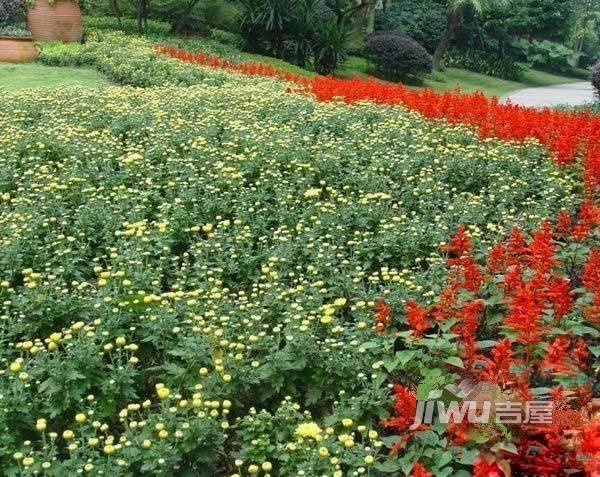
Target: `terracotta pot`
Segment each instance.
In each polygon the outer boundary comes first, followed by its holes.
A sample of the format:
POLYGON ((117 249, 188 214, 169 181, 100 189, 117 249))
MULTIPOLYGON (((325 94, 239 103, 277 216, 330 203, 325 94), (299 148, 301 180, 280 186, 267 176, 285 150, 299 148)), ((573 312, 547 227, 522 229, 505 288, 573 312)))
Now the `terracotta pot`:
POLYGON ((21 63, 33 62, 38 57, 40 49, 40 45, 32 40, 33 38, 4 37, 0 37, 0 62, 21 63))
POLYGON ((48 0, 35 0, 34 4, 28 9, 27 16, 27 28, 35 39, 40 40, 59 40, 65 42, 81 41, 83 33, 83 20, 80 8, 77 2, 73 0, 57 0, 52 4, 48 3, 48 0))

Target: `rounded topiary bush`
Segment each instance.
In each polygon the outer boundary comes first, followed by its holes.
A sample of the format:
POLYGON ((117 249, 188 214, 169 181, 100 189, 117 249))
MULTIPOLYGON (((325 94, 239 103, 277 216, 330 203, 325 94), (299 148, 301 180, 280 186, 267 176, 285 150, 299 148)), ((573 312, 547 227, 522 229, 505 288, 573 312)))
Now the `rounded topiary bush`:
POLYGON ((365 53, 369 62, 374 65, 375 69, 386 76, 395 79, 406 79, 420 73, 428 73, 432 71, 433 65, 432 57, 423 46, 410 37, 399 32, 395 31, 378 31, 368 35, 365 39, 365 53))
POLYGON ((599 60, 592 68, 592 76, 591 80, 594 87, 599 98, 600 100, 600 62, 599 60))

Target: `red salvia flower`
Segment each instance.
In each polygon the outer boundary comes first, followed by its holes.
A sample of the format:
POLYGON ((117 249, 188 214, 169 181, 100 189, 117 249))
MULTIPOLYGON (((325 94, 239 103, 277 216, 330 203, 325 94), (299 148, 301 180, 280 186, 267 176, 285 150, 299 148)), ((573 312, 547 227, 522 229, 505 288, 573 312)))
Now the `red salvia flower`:
POLYGON ((467 368, 471 367, 477 357, 476 333, 484 306, 484 300, 473 300, 464 304, 456 314, 458 322, 453 328, 453 331, 459 335, 462 349, 461 355, 467 368))
POLYGON ((456 306, 457 296, 459 289, 459 284, 452 282, 447 285, 441 293, 438 302, 431 308, 431 316, 438 322, 444 321, 452 315, 456 306))
POLYGON ((600 419, 595 419, 583 427, 580 439, 580 451, 584 454, 591 456, 600 457, 600 419))
POLYGON ((481 380, 496 383, 506 383, 510 378, 510 367, 513 362, 513 358, 510 339, 504 338, 496 343, 491 350, 491 358, 486 358, 486 366, 481 375, 481 380))
POLYGON ((392 322, 392 309, 390 305, 384 300, 380 298, 375 302, 375 308, 376 332, 381 333, 386 331, 388 327, 392 322))
POLYGON ((463 255, 462 257, 448 260, 448 265, 452 266, 452 271, 449 277, 458 287, 474 293, 478 292, 483 281, 483 272, 481 268, 474 259, 467 255, 463 255))
POLYGON ((600 288, 600 248, 596 248, 591 251, 585 264, 581 278, 586 288, 591 291, 595 291, 600 288))
POLYGON ((584 338, 578 338, 571 352, 572 360, 579 368, 584 369, 587 367, 587 363, 589 356, 588 346, 584 338))
POLYGON ((473 292, 478 292, 480 288, 483 281, 483 274, 481 269, 473 259, 469 257, 464 257, 461 261, 461 265, 464 278, 463 285, 466 290, 473 292))
POLYGON ((585 319, 591 323, 600 324, 600 288, 595 292, 592 306, 585 307, 583 311, 585 319))
POLYGON ((589 459, 584 462, 584 466, 587 477, 600 477, 600 457, 594 457, 589 459))
POLYGON ((559 336, 551 342, 548 345, 546 358, 542 362, 542 367, 546 370, 562 373, 566 372, 571 368, 567 362, 567 358, 569 353, 570 341, 566 336, 559 336))
POLYGON ((549 284, 549 288, 546 294, 547 298, 550 302, 554 312, 554 318, 558 321, 569 313, 573 304, 574 298, 573 299, 574 294, 571 289, 569 280, 564 277, 557 276, 552 279, 549 284))
POLYGON ((464 225, 459 225, 455 234, 448 244, 444 245, 442 248, 443 251, 449 254, 450 258, 459 258, 471 250, 472 244, 469 237, 466 232, 464 225))
POLYGON ((432 473, 428 472, 426 468, 419 462, 417 461, 413 466, 412 470, 410 474, 410 477, 432 477, 433 475, 432 473))
POLYGON ((455 422, 449 422, 446 427, 445 431, 449 439, 454 445, 459 446, 469 441, 470 439, 469 432, 469 424, 466 422, 457 423, 455 422))
POLYGON ((521 277, 522 271, 520 265, 514 265, 509 268, 504 277, 504 281, 502 285, 505 295, 512 296, 515 291, 523 286, 523 282, 521 277))
POLYGON ((504 325, 517 332, 517 341, 529 346, 537 343, 541 340, 542 334, 545 329, 542 325, 541 315, 542 309, 539 298, 538 292, 529 284, 524 284, 515 290, 513 297, 509 300, 510 309, 504 320, 504 325))
POLYGON ((487 261, 487 265, 490 272, 495 274, 502 273, 506 270, 508 262, 507 255, 507 250, 504 244, 500 242, 494 245, 490 251, 487 261))
POLYGON ((430 326, 428 318, 428 310, 412 300, 407 300, 406 305, 406 322, 414 332, 415 336, 420 337, 430 326))
POLYGON ((557 235, 563 237, 567 237, 570 233, 573 226, 572 219, 569 213, 565 211, 561 211, 558 216, 557 220, 556 231, 557 235))
POLYGON ((529 247, 530 264, 533 269, 542 273, 547 273, 552 269, 555 250, 552 238, 552 232, 550 224, 548 221, 544 221, 544 222, 538 231, 534 234, 533 239, 529 247))
POLYGON ((401 385, 394 385, 393 390, 395 397, 393 408, 393 416, 382 423, 388 429, 392 429, 396 432, 401 433, 409 429, 413 424, 415 419, 417 402, 416 394, 406 387, 401 385))
POLYGON ((585 200, 582 205, 579 212, 579 219, 573 230, 572 237, 581 241, 586 239, 591 231, 599 225, 600 221, 600 207, 596 206, 591 200, 585 200))
POLYGON ((507 244, 507 253, 510 259, 510 264, 522 264, 523 258, 527 256, 529 249, 526 241, 523 236, 521 230, 515 226, 512 231, 508 239, 507 244))
POLYGON ((484 458, 480 456, 474 461, 472 477, 504 477, 504 473, 495 460, 490 462, 489 462, 484 458))

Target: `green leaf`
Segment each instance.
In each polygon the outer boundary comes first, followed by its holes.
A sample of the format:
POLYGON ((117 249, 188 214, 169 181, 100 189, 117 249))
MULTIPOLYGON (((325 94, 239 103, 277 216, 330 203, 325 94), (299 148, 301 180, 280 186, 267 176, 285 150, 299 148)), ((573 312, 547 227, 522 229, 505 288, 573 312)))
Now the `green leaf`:
POLYGON ((491 450, 494 452, 503 451, 516 455, 518 455, 518 450, 515 444, 511 442, 506 441, 502 441, 494 445, 491 450))
POLYGON ((373 467, 379 471, 385 473, 395 473, 401 470, 401 464, 397 461, 389 460, 387 460, 383 462, 379 462, 373 467))
POLYGON ((595 345, 597 346, 589 346, 589 350, 595 358, 600 356, 600 345, 595 345))
POLYGON ((472 465, 479 454, 479 450, 477 449, 463 449, 462 451, 462 455, 458 458, 458 462, 465 465, 472 465))
POLYGON ((453 366, 459 367, 460 368, 464 368, 464 364, 463 360, 459 357, 455 356, 450 356, 445 359, 444 362, 453 366))

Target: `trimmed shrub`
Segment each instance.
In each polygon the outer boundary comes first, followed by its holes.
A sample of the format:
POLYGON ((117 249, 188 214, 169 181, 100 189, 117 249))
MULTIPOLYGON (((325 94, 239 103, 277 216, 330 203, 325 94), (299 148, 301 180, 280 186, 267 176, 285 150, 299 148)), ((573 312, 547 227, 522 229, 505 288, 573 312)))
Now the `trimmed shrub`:
POLYGON ((592 75, 591 80, 592 84, 596 90, 596 93, 598 97, 599 100, 600 98, 600 61, 594 65, 592 69, 592 75))
POLYGON ((0 25, 4 24, 15 23, 23 22, 25 18, 25 0, 0 0, 0 25))
POLYGON ((409 36, 425 47, 428 51, 432 53, 439 42, 447 20, 447 12, 445 4, 437 0, 403 0, 387 6, 385 10, 376 10, 375 25, 376 30, 392 30, 401 32, 409 36))
POLYGON ((367 59, 375 68, 379 72, 391 79, 404 79, 422 73, 428 73, 432 71, 433 61, 431 56, 424 47, 410 37, 396 31, 383 31, 370 34, 365 39, 365 54, 367 59))
POLYGON ((13 25, 1 26, 0 24, 0 36, 6 36, 10 37, 23 38, 30 37, 31 33, 27 30, 21 27, 13 25))
POLYGON ((509 80, 518 81, 522 79, 525 67, 507 58, 500 58, 494 54, 480 50, 474 49, 461 49, 451 48, 446 51, 444 57, 444 62, 446 66, 460 68, 491 76, 497 77, 509 80))

